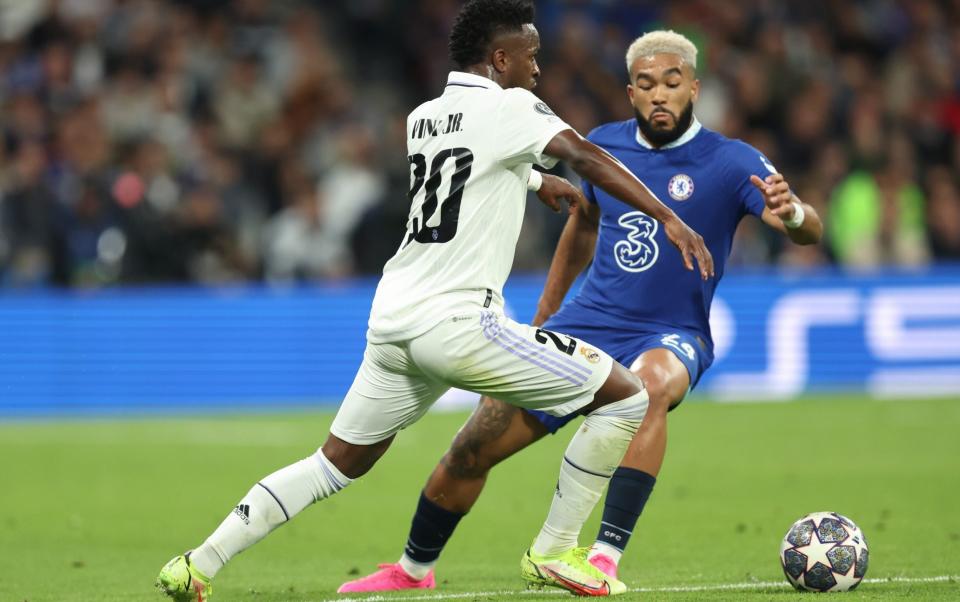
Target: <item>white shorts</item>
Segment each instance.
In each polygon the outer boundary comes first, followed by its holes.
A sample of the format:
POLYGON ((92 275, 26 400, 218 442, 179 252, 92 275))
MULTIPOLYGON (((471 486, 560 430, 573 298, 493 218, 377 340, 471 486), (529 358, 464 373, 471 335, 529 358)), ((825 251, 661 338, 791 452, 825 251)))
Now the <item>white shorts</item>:
POLYGON ((427 332, 409 341, 367 344, 363 361, 331 427, 332 434, 349 443, 367 445, 382 441, 417 421, 446 390, 454 387, 489 396, 522 408, 535 409, 557 416, 569 415, 590 403, 611 372, 613 361, 609 355, 576 339, 516 322, 499 313, 484 309, 448 318, 427 332))

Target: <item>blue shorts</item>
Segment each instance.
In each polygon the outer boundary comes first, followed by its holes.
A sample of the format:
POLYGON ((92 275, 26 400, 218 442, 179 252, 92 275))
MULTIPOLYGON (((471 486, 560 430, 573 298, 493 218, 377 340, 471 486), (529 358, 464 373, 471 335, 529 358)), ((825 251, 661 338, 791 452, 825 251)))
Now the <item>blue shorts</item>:
MULTIPOLYGON (((709 368, 713 361, 712 350, 708 348, 701 338, 690 332, 665 327, 661 330, 631 331, 627 332, 608 326, 584 324, 582 318, 572 319, 562 310, 553 316, 543 325, 544 329, 553 331, 578 338, 605 351, 617 361, 628 368, 646 351, 658 348, 669 349, 685 365, 690 377, 690 389, 694 388, 703 372, 709 368)), ((552 416, 536 410, 526 410, 547 427, 550 433, 554 433, 581 414, 575 413, 561 417, 552 416)))

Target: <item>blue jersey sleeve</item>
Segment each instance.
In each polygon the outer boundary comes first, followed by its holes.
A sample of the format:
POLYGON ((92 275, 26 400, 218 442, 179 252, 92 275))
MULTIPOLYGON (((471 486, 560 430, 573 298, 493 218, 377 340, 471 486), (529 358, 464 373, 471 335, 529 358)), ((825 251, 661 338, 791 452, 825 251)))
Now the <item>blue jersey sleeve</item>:
POLYGON ((588 202, 592 204, 597 204, 594 187, 592 184, 585 179, 581 179, 581 187, 582 191, 588 202))
MULTIPOLYGON (((585 179, 581 179, 581 190, 589 203, 596 205, 597 203, 595 188, 592 184, 585 179)), ((602 147, 602 143, 597 140, 598 133, 602 130, 603 126, 592 129, 585 138, 590 142, 602 147)))
POLYGON ((750 182, 750 175, 756 175, 762 179, 772 174, 778 173, 776 169, 772 164, 762 153, 751 146, 740 141, 734 141, 731 145, 731 163, 729 167, 730 175, 744 214, 749 213, 758 217, 762 215, 765 205, 763 194, 750 182))

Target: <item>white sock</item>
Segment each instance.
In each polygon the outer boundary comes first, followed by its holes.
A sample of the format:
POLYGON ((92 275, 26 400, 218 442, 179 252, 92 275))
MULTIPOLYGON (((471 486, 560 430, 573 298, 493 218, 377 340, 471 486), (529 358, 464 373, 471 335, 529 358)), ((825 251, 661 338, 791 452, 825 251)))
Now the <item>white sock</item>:
POLYGON ((404 553, 398 562, 398 563, 404 571, 412 578, 419 581, 424 579, 436 563, 434 562, 425 564, 416 562, 411 559, 404 553))
POLYGON ((604 542, 597 541, 592 546, 589 553, 588 558, 592 558, 596 555, 602 554, 610 558, 616 564, 618 564, 622 556, 622 551, 604 542))
POLYGON ((318 450, 315 454, 277 471, 263 479, 253 487, 207 540, 192 552, 190 558, 191 562, 201 573, 212 579, 216 574, 232 557, 250 547, 311 504, 334 494, 353 482, 345 476, 318 450))
POLYGON ((554 556, 576 547, 579 534, 584 523, 599 500, 645 415, 648 402, 646 390, 631 397, 603 407, 588 416, 571 441, 564 455, 557 486, 547 519, 533 545, 533 551, 539 555, 554 556))

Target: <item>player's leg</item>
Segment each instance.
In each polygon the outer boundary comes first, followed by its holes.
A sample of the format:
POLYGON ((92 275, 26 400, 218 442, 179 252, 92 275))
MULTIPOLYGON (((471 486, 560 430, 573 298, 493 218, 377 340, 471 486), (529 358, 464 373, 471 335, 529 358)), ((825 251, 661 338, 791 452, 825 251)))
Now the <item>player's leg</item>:
POLYGON ((448 511, 463 514, 468 513, 481 494, 489 472, 494 466, 543 437, 548 432, 543 424, 515 406, 484 396, 468 421, 455 437, 451 445, 430 477, 424 489, 424 496, 431 502, 448 511))
POLYGON ((667 436, 666 431, 667 413, 682 401, 688 392, 691 383, 690 374, 687 368, 672 351, 661 348, 649 350, 640 356, 631 369, 645 382, 649 399, 649 408, 643 424, 628 448, 621 465, 645 472, 656 477, 660 471, 665 455, 667 436))
POLYGON ((217 572, 234 556, 250 547, 313 503, 333 495, 367 472, 386 451, 396 432, 416 421, 448 387, 411 370, 404 347, 394 345, 368 345, 362 365, 331 426, 331 433, 324 445, 312 455, 273 473, 256 483, 209 537, 193 551, 175 558, 161 571, 157 584, 162 591, 175 598, 204 599, 217 572))
POLYGON ((557 486, 547 518, 533 545, 521 561, 521 575, 532 586, 549 585, 559 586, 581 595, 611 595, 625 592, 627 587, 614 576, 605 574, 588 562, 587 548, 577 548, 579 532, 602 493, 640 423, 646 410, 647 400, 639 379, 619 364, 614 363, 609 377, 596 395, 593 403, 586 407, 587 417, 573 437, 564 454, 557 486))
POLYGON ((367 471, 383 454, 393 440, 393 434, 388 439, 369 445, 354 445, 330 435, 326 443, 312 455, 276 471, 257 482, 246 494, 209 537, 195 549, 171 560, 162 570, 157 581, 157 587, 175 599, 205 600, 211 589, 211 580, 232 557, 249 548, 313 503, 337 493, 367 471))
POLYGON ((573 438, 562 463, 557 491, 545 524, 523 564, 524 575, 531 581, 539 579, 547 572, 545 582, 582 593, 624 590, 623 584, 604 575, 587 562, 586 555, 575 554, 577 535, 622 457, 646 410, 646 395, 638 378, 613 360, 610 356, 576 339, 518 323, 494 312, 482 312, 478 315, 457 316, 411 344, 411 355, 424 372, 458 387, 494 397, 519 407, 543 410, 554 416, 563 416, 582 410, 589 412, 586 422, 573 438))
POLYGON ((620 364, 613 362, 609 376, 595 394, 592 402, 582 409, 587 418, 574 435, 564 454, 561 466, 559 483, 546 521, 534 544, 534 551, 540 554, 550 556, 575 547, 580 529, 620 462, 630 442, 644 417, 647 405, 646 393, 640 380, 620 364))
POLYGON ((695 360, 682 362, 673 350, 659 347, 644 351, 630 368, 644 381, 649 397, 649 406, 645 419, 630 444, 621 464, 611 479, 605 502, 603 517, 596 539, 590 553, 591 562, 607 574, 616 576, 617 565, 651 493, 665 455, 667 435, 667 412, 682 401, 690 387, 692 367, 685 365, 695 360))
POLYGON ((432 588, 435 582, 432 569, 461 519, 472 507, 480 495, 490 469, 500 462, 544 436, 547 430, 542 423, 518 408, 488 397, 483 397, 472 415, 455 437, 449 449, 431 475, 420 496, 403 553, 398 563, 380 565, 379 570, 364 577, 344 583, 337 592, 346 593, 432 588))

